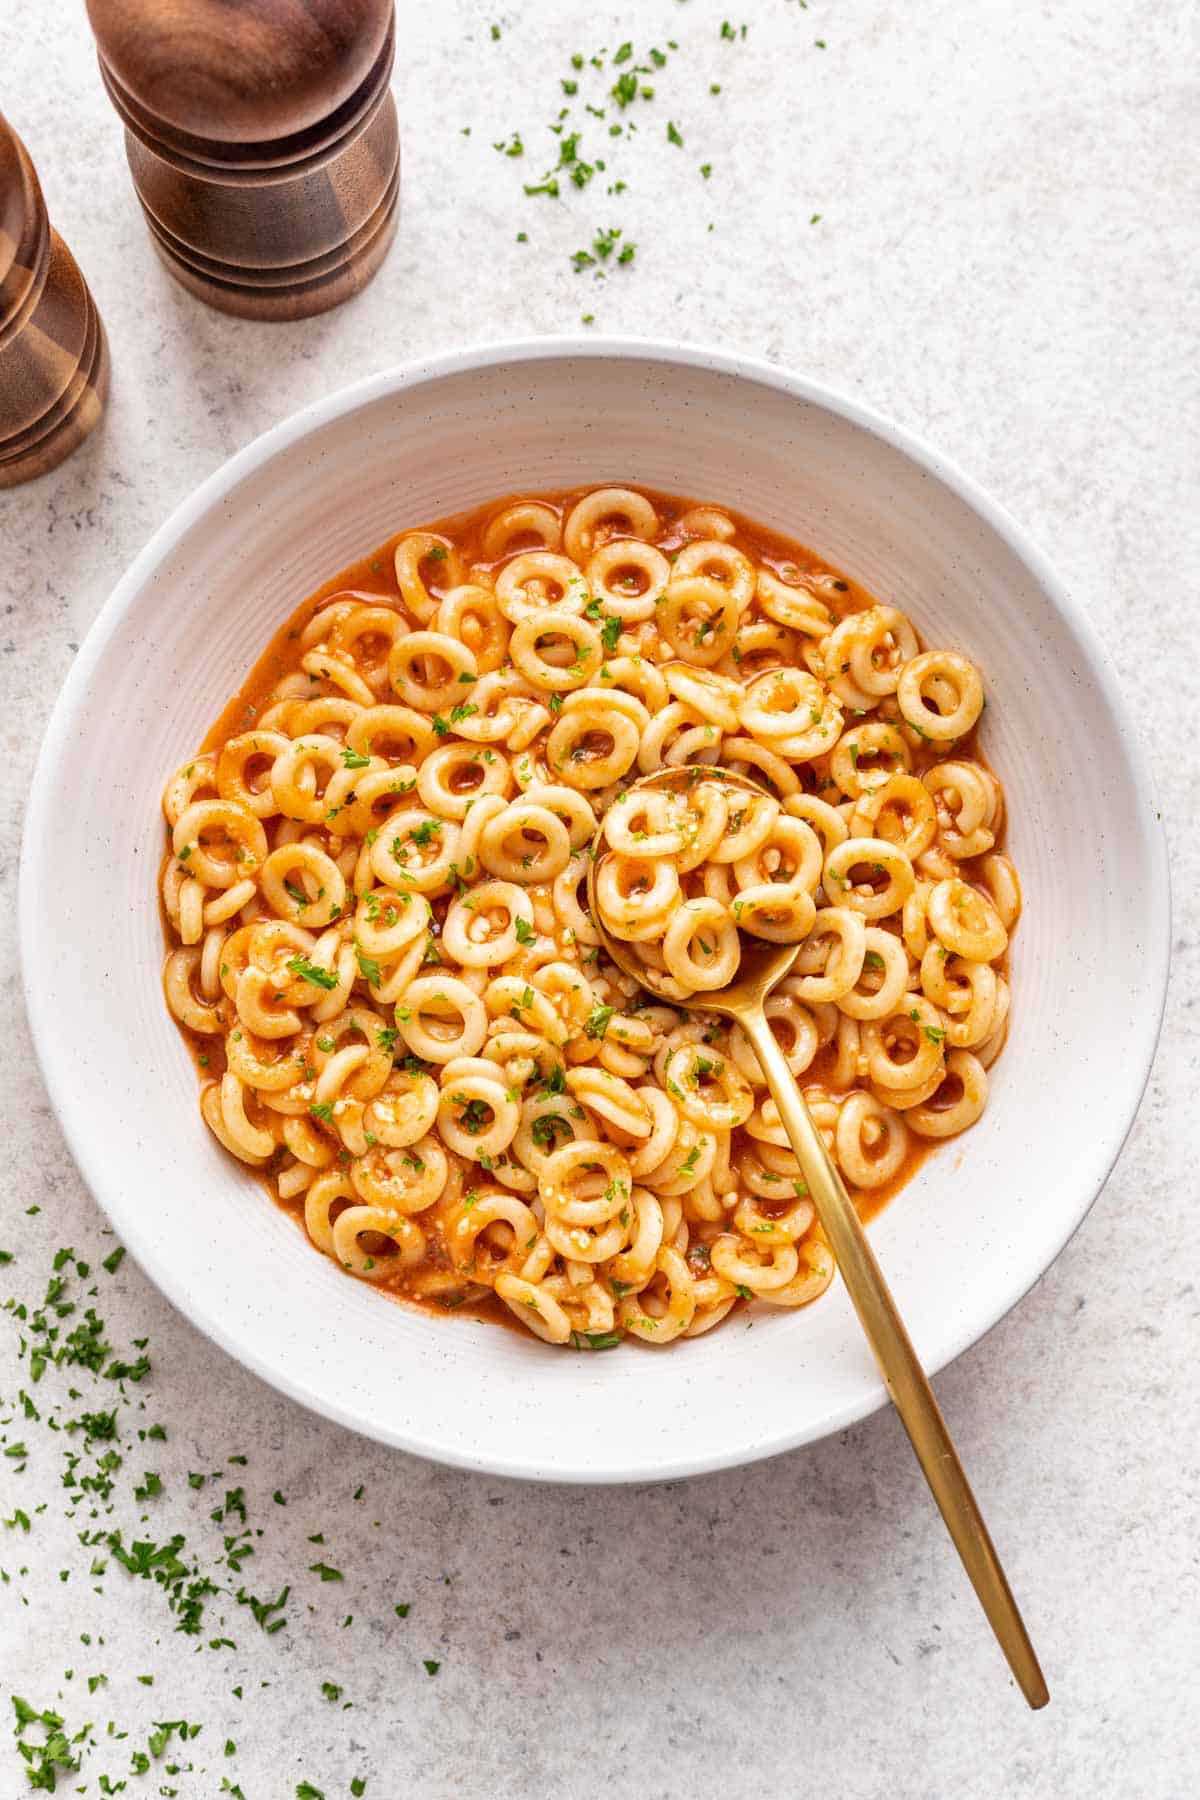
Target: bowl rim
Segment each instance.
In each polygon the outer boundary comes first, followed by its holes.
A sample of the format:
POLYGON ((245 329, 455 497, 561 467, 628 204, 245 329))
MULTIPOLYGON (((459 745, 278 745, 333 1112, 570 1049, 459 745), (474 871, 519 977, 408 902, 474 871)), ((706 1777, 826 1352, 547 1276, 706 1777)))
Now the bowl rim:
POLYGON ((598 1485, 678 1479, 762 1460, 830 1435, 881 1409, 889 1397, 881 1379, 818 1425, 780 1431, 754 1444, 658 1466, 631 1463, 596 1474, 585 1468, 548 1469, 525 1458, 481 1458, 461 1449, 434 1446, 310 1391, 255 1342, 245 1339, 215 1311, 199 1306, 134 1209, 122 1205, 122 1189, 99 1150, 73 1121, 70 1058, 53 1030, 38 939, 38 881, 47 843, 47 819, 60 743, 105 651, 141 589, 189 530, 250 474, 321 427, 377 401, 450 376, 542 361, 641 361, 713 373, 766 386, 780 394, 834 414, 870 434, 938 480, 989 526, 1030 573, 1053 609, 1065 619, 1086 655, 1090 672, 1120 728, 1146 851, 1148 883, 1145 985, 1158 1002, 1143 1006, 1122 1057, 1130 1073, 1127 1104, 1109 1119, 1094 1185, 982 1312, 950 1336, 926 1367, 931 1378, 988 1335, 1049 1270, 1086 1217, 1105 1185, 1133 1126, 1151 1072, 1165 1009, 1170 957, 1171 897, 1166 837, 1145 750, 1098 631, 1030 536, 992 495, 926 439, 823 383, 753 355, 668 339, 625 335, 594 338, 565 334, 487 341, 420 356, 359 379, 297 409, 225 460, 173 509, 129 565, 96 614, 48 716, 27 799, 18 882, 18 938, 22 985, 38 1066, 66 1144, 89 1190, 145 1274, 190 1323, 270 1386, 339 1425, 430 1461, 511 1478, 598 1485))

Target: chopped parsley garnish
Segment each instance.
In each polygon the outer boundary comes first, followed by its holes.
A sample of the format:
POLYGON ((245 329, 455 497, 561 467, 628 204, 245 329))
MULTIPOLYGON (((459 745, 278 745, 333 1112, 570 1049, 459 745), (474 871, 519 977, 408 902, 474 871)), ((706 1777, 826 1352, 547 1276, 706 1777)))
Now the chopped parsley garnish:
POLYGON ((617 1347, 623 1340, 623 1333, 619 1331, 606 1332, 573 1330, 570 1339, 571 1347, 578 1351, 603 1351, 617 1347))
POLYGON ((614 1006, 595 1004, 584 1026, 585 1033, 589 1038, 600 1039, 604 1037, 615 1010, 614 1006))
POLYGON ((309 961, 300 953, 287 960, 286 968, 292 973, 325 990, 331 990, 337 987, 339 978, 336 974, 309 961))
POLYGON ((369 986, 378 987, 382 985, 382 972, 378 960, 368 957, 363 951, 357 940, 355 940, 354 947, 359 974, 366 980, 369 986))

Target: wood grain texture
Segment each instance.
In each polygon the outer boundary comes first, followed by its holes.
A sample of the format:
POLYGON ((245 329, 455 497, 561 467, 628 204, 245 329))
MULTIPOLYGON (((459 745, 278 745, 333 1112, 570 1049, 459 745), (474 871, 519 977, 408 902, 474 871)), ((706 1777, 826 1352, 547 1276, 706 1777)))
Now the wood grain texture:
POLYGON ((394 236, 399 176, 399 127, 388 85, 394 51, 392 0, 244 0, 235 8, 225 0, 88 0, 105 86, 126 128, 126 154, 152 239, 171 272, 193 293, 222 310, 260 319, 295 319, 325 310, 354 295, 374 276, 394 236))
POLYGON ((99 420, 107 390, 108 360, 103 327, 91 295, 70 251, 50 226, 37 175, 22 142, 0 116, 0 488, 13 486, 47 472, 73 451, 99 420))

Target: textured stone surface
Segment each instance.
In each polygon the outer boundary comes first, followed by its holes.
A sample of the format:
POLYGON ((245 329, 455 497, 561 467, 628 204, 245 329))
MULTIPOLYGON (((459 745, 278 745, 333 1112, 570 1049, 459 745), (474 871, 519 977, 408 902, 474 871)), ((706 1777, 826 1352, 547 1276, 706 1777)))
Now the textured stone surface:
MULTIPOLYGON (((12 898, 25 790, 45 715, 79 641, 116 577, 166 513, 228 454, 294 408, 353 377, 438 346, 578 326, 719 341, 805 369, 936 439, 1031 527, 1109 640, 1152 758, 1174 851, 1177 955, 1164 1035, 1139 1125, 1087 1222, 1033 1294, 937 1385, 1044 1659, 1054 1703, 1031 1718, 1006 1678, 893 1416, 879 1415, 839 1439, 756 1468, 648 1491, 557 1491, 468 1477, 373 1448, 279 1399, 197 1335, 130 1265, 99 1277, 101 1310, 119 1347, 148 1334, 154 1373, 131 1393, 112 1517, 64 1517, 64 1449, 46 1424, 105 1404, 90 1376, 51 1371, 31 1390, 14 1319, 0 1318, 0 1417, 29 1458, 0 1458, 0 1663, 14 1688, 102 1740, 75 1781, 123 1778, 153 1719, 195 1719, 204 1732, 127 1791, 210 1796, 226 1777, 251 1800, 284 1800, 305 1779, 332 1799, 365 1774, 369 1797, 595 1796, 610 1784, 649 1800, 826 1792, 842 1800, 1120 1796, 1181 1800, 1199 1786, 1196 1374, 1197 785, 1195 312, 1194 23, 1182 3, 1121 9, 1090 0, 896 8, 877 0, 756 0, 745 42, 720 39, 723 0, 653 0, 620 13, 522 0, 490 18, 467 0, 404 9, 396 82, 405 158, 399 241, 378 282, 351 307, 291 328, 248 325, 204 310, 156 263, 125 173, 119 132, 98 80, 81 8, 27 7, 0 20, 3 102, 38 165, 52 215, 89 278, 111 334, 115 380, 107 421, 70 463, 35 486, 0 497, 3 1101, 9 1179, 0 1190, 0 1293, 37 1300, 58 1244, 96 1262, 114 1242, 66 1155, 33 1064, 15 964, 12 898), (561 204, 529 199, 572 52, 614 47, 637 29, 638 47, 679 39, 631 149, 610 150, 610 171, 561 204), (255 1552, 239 1578, 265 1598, 291 1582, 287 1628, 267 1637, 230 1595, 211 1598, 199 1638, 176 1635, 163 1593, 77 1541, 80 1528, 186 1540, 207 1570, 223 1553, 211 1510, 242 1484, 255 1552), (638 243, 636 259, 604 283, 570 272, 569 253, 612 224, 638 243), (165 1493, 139 1507, 131 1495, 145 1468, 162 1474, 165 1493), (34 1392, 42 1422, 20 1417, 19 1387, 34 1392), (519 127, 524 160, 491 149, 519 127), (318 1557, 345 1573, 340 1585, 308 1571, 318 1557), (166 1444, 135 1438, 152 1421, 166 1423, 166 1444), (226 1472, 193 1493, 187 1470, 226 1472)), ((3 1740, 0 1792, 21 1792, 20 1763, 3 1740)))

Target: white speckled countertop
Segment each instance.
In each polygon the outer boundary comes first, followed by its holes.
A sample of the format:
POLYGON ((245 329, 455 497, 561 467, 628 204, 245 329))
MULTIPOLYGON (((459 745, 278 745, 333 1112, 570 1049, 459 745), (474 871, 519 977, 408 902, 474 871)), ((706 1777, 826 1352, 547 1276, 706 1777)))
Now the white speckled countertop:
MULTIPOLYGON (((50 1428, 115 1399, 102 1377, 52 1368, 35 1387, 14 1316, 0 1317, 0 1669, 9 1688, 92 1733, 59 1790, 289 1800, 304 1781, 331 1800, 365 1777, 367 1800, 632 1795, 644 1800, 823 1793, 841 1800, 1184 1800, 1200 1788, 1197 1404, 1197 784, 1195 768, 1198 417, 1194 293, 1200 191, 1184 152, 1196 121, 1194 18, 1182 1, 1124 9, 1093 0, 892 6, 881 0, 745 0, 746 40, 720 38, 727 0, 651 0, 621 13, 571 0, 441 4, 404 9, 396 76, 404 155, 400 237, 375 286, 342 310, 294 327, 255 326, 206 311, 165 276, 144 232, 80 7, 10 9, 0 20, 0 101, 36 160, 52 215, 89 279, 110 333, 115 383, 105 424, 69 464, 0 500, 4 1052, 0 1078, 9 1179, 0 1190, 0 1296, 38 1302, 60 1244, 89 1261, 112 1344, 148 1338, 152 1370, 124 1410, 111 1514, 67 1516, 66 1457, 85 1443, 50 1428), (124 565, 192 485, 272 422, 333 387, 421 351, 493 337, 573 330, 587 311, 601 329, 719 341, 808 371, 933 438, 1031 527, 1107 637, 1150 751, 1174 853, 1177 955, 1162 1044, 1138 1126, 1087 1223, 1035 1291, 937 1386, 1045 1662, 1053 1705, 1031 1717, 1011 1687, 892 1415, 767 1465, 655 1489, 553 1490, 467 1476, 374 1448, 280 1399, 195 1333, 132 1266, 95 1271, 115 1243, 66 1154, 34 1065, 14 963, 13 894, 25 792, 46 713, 80 639, 124 565), (527 200, 573 52, 615 47, 637 31, 637 48, 679 40, 633 142, 610 159, 629 192, 527 200), (77 1534, 117 1529, 160 1544, 182 1533, 180 1554, 231 1591, 209 1596, 198 1636, 177 1633, 165 1592, 77 1534), (604 283, 570 270, 569 253, 618 224, 638 254, 604 283), (241 1518, 210 1518, 241 1487, 254 1554, 237 1575, 219 1564, 241 1518), (270 1599, 290 1583, 285 1628, 265 1636, 235 1592, 270 1599), (152 1722, 184 1718, 201 1734, 151 1757, 152 1722), (162 1494, 135 1502, 146 1469, 162 1476, 162 1494), (524 161, 491 148, 519 128, 524 161)), ((0 1730, 0 1795, 25 1789, 8 1728, 0 1730)))

